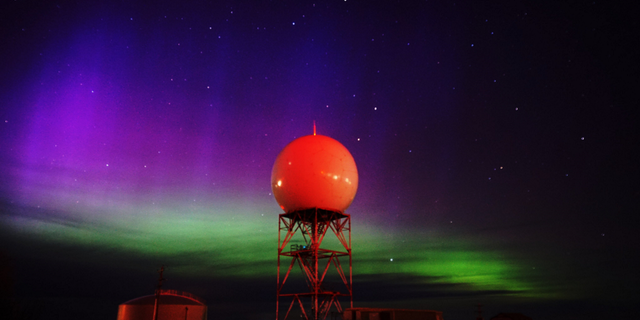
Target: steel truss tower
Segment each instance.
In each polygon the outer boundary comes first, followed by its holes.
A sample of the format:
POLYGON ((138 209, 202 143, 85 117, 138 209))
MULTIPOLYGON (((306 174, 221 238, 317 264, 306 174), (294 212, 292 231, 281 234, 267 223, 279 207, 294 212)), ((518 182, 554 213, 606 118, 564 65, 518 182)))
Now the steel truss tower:
POLYGON ((278 267, 278 276, 276 320, 280 320, 280 300, 292 299, 282 320, 287 320, 293 307, 297 304, 301 311, 303 319, 314 320, 326 319, 334 306, 336 311, 341 313, 342 309, 339 298, 348 297, 353 308, 352 285, 351 225, 350 215, 339 212, 315 208, 279 214, 278 267), (296 264, 301 268, 309 290, 309 292, 283 292, 283 288, 296 264), (346 289, 338 292, 324 289, 323 282, 327 273, 334 266, 346 289), (342 246, 337 250, 330 250, 322 247, 322 243, 327 234, 334 235, 342 246), (349 268, 348 275, 344 272, 339 257, 348 257, 349 268), (286 251, 287 246, 296 235, 304 240, 304 245, 291 244, 286 251), (285 274, 281 275, 281 260, 291 259, 285 274))

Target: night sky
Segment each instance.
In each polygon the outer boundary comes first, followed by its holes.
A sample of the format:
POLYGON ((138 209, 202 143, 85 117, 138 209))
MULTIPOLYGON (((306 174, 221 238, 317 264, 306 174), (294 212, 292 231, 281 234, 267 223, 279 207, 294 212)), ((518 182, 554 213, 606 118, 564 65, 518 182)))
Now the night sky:
POLYGON ((116 319, 118 304, 154 292, 159 266, 166 265, 166 288, 187 291, 207 299, 210 319, 275 319, 278 214, 282 212, 271 193, 270 170, 280 150, 297 137, 312 134, 315 120, 318 133, 338 140, 351 151, 359 171, 359 190, 347 212, 353 217, 354 305, 441 310, 446 320, 474 319, 479 302, 487 319, 501 312, 520 312, 535 319, 630 318, 637 316, 640 241, 637 233, 640 209, 638 113, 639 68, 638 5, 595 1, 553 2, 351 1, 191 1, 180 4, 161 1, 4 1, 0 6, 0 271, 1 316, 15 307, 32 319, 116 319))

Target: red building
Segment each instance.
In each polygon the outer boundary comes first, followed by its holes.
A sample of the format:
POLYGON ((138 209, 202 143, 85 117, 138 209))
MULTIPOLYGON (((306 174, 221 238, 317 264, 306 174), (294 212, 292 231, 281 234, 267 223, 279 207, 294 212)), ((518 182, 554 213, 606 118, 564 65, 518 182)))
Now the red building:
MULTIPOLYGON (((157 320, 207 320, 207 307, 204 300, 189 293, 175 290, 160 290, 157 320)), ((154 316, 154 310, 156 295, 154 294, 133 299, 124 303, 119 306, 118 315, 117 320, 151 320, 154 316)))

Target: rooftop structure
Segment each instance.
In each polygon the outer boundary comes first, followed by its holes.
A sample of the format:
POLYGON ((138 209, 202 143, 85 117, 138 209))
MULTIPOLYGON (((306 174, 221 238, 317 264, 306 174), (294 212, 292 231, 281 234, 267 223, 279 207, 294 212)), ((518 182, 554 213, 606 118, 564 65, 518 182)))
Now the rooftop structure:
POLYGON ((400 309, 373 308, 347 308, 343 313, 343 320, 443 320, 442 311, 426 310, 400 309))

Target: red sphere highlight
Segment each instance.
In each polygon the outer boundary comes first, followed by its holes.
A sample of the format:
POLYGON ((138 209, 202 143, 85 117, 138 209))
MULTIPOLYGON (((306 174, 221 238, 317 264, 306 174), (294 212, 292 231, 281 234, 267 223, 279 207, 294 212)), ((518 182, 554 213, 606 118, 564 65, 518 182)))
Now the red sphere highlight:
POLYGON ((342 212, 347 209, 354 199, 358 185, 358 175, 355 162, 349 151, 339 142, 329 137, 320 135, 309 135, 297 139, 288 144, 277 157, 272 170, 271 181, 273 193, 280 207, 286 212, 314 208, 319 208, 342 212))

